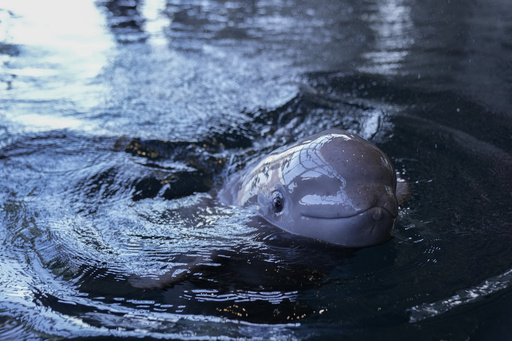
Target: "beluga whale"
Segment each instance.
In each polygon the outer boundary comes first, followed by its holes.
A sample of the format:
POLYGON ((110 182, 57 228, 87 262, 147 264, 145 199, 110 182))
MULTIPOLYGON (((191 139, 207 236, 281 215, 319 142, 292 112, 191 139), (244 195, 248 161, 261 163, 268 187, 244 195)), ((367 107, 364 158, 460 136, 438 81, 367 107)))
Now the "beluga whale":
POLYGON ((407 185, 399 179, 397 191, 397 174, 389 158, 377 147, 356 134, 341 129, 330 129, 276 150, 253 166, 232 175, 219 192, 219 200, 225 204, 251 207, 267 222, 287 232, 346 247, 359 248, 383 243, 392 237, 392 231, 398 216, 398 207, 407 195, 407 185))

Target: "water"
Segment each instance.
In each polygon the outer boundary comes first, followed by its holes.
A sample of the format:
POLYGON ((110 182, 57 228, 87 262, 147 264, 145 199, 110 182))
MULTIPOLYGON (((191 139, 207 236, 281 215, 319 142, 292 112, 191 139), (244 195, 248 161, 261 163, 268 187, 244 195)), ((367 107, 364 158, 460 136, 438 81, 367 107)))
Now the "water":
POLYGON ((501 339, 510 334, 512 296, 512 186, 511 169, 512 11, 506 0, 450 2, 400 0, 319 2, 295 1, 105 1, 16 1, 0 1, 0 243, 0 337, 7 339, 58 339, 72 337, 138 337, 177 339, 336 339, 501 339), (412 197, 401 209, 393 241, 363 250, 346 250, 289 235, 253 220, 246 211, 218 204, 216 192, 228 175, 278 146, 331 127, 350 129, 383 148, 411 184, 412 197))

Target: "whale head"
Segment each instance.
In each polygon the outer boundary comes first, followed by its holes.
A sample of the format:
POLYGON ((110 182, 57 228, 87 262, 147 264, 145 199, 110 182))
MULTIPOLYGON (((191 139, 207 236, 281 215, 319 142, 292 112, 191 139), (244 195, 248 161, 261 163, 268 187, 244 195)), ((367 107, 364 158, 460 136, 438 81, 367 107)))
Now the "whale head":
POLYGON ((247 173, 236 197, 237 203, 244 206, 255 205, 260 215, 271 224, 292 233, 347 247, 363 247, 382 243, 391 238, 393 228, 398 212, 396 193, 397 180, 395 171, 388 157, 378 148, 357 135, 341 130, 329 130, 298 142, 290 147, 273 153, 259 163, 251 172, 247 173))

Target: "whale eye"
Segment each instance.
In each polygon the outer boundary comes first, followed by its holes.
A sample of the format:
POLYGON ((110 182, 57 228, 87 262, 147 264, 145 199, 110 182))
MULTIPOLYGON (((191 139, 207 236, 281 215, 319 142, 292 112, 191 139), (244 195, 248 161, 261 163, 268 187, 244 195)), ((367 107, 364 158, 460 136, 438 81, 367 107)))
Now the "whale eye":
POLYGON ((272 203, 274 211, 274 212, 278 213, 282 211, 284 203, 284 200, 282 194, 278 191, 274 191, 272 194, 272 203))

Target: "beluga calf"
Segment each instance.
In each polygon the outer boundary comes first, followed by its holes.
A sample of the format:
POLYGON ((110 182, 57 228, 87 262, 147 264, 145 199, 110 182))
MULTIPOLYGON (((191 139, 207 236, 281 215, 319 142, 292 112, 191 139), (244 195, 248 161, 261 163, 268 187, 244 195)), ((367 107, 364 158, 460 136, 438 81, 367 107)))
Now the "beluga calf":
POLYGON ((366 140, 350 132, 337 129, 331 129, 301 140, 289 146, 277 149, 250 169, 234 174, 219 193, 220 200, 226 204, 250 207, 254 207, 258 214, 271 224, 291 233, 347 247, 364 247, 382 243, 392 238, 392 230, 398 215, 398 205, 406 196, 406 184, 401 185, 397 195, 397 175, 389 158, 378 148, 366 140))

